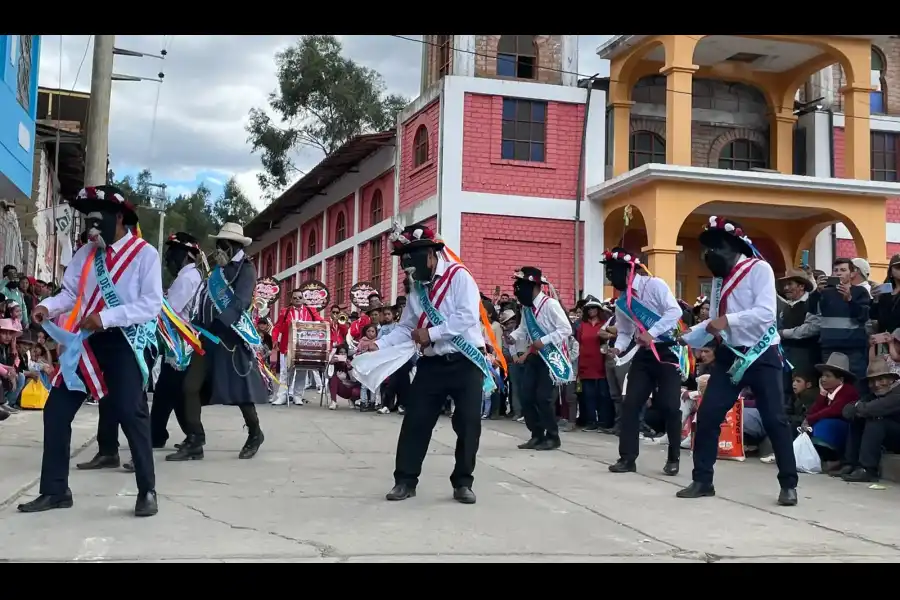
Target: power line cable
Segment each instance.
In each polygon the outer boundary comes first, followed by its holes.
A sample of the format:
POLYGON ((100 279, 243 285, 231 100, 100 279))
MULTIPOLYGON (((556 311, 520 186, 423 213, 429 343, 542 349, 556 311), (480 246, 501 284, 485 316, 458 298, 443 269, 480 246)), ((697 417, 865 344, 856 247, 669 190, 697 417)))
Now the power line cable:
MULTIPOLYGON (((441 47, 448 48, 453 51, 490 59, 496 59, 498 55, 491 55, 471 50, 458 48, 444 44, 440 44, 422 39, 417 39, 399 35, 390 35, 393 37, 434 47, 441 47)), ((590 79, 593 75, 587 75, 574 71, 550 67, 540 66, 539 69, 564 74, 574 75, 582 79, 590 79)), ((899 122, 894 119, 880 118, 876 116, 864 117, 854 116, 843 114, 844 118, 860 119, 875 122, 882 122, 896 124, 899 122)), ((666 92, 678 93, 693 96, 694 93, 666 88, 666 92)), ((794 106, 789 107, 779 106, 779 112, 783 111, 787 109, 793 112, 794 106)), ((610 82, 619 83, 625 83, 623 81, 607 78, 610 82)), ((688 36, 697 41, 701 39, 688 36)), ((859 105, 864 106, 864 102, 859 102, 859 105)))

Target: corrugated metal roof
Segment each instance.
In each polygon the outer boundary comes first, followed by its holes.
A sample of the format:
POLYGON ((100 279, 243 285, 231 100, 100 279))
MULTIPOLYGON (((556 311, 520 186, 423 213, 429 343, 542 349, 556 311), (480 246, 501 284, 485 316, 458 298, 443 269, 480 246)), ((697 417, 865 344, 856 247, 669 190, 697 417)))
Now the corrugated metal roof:
POLYGON ((273 201, 251 221, 244 225, 244 235, 255 239, 290 214, 296 214, 303 205, 328 187, 369 156, 382 147, 392 145, 395 139, 395 129, 384 132, 361 135, 350 140, 333 153, 324 159, 306 175, 273 201))

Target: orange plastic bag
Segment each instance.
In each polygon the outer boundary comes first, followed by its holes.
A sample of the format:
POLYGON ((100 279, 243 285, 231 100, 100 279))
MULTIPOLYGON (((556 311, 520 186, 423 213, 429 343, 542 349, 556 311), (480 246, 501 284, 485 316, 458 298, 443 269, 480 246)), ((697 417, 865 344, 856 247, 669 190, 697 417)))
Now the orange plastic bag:
MULTIPOLYGON (((739 395, 738 399, 726 415, 725 419, 721 425, 718 448, 717 459, 744 461, 746 457, 744 449, 743 436, 743 410, 744 400, 743 395, 739 395)), ((696 414, 695 412, 694 425, 691 437, 691 449, 693 452, 696 427, 696 414)), ((698 412, 703 397, 698 397, 697 402, 698 412)))

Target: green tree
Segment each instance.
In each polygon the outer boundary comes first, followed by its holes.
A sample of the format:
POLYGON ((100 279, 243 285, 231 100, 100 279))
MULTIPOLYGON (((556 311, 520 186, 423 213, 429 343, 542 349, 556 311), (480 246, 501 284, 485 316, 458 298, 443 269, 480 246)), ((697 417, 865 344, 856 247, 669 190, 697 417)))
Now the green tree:
POLYGON ((233 176, 226 182, 222 195, 213 202, 211 210, 212 219, 218 228, 227 221, 235 221, 243 225, 247 223, 255 217, 257 212, 233 176))
POLYGON ((260 153, 264 172, 258 176, 260 184, 269 197, 283 189, 296 174, 302 174, 291 158, 292 153, 304 147, 314 148, 328 156, 347 141, 360 134, 386 130, 394 126, 397 113, 408 104, 408 100, 399 95, 385 95, 385 83, 378 73, 342 56, 340 42, 332 35, 308 35, 302 37, 297 43, 276 55, 278 90, 269 96, 269 106, 284 125, 278 125, 263 109, 251 108, 247 130, 253 153, 260 153))

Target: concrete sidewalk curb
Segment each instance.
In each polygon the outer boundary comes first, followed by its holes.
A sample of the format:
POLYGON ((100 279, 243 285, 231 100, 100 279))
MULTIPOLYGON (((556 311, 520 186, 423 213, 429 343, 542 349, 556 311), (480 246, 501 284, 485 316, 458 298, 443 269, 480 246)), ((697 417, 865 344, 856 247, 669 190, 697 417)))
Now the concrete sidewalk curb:
MULTIPOLYGON (((10 495, 4 499, 0 500, 0 511, 5 509, 29 491, 40 482, 40 474, 26 484, 20 487, 10 495)), ((80 446, 73 450, 70 455, 70 459, 77 456, 96 441, 96 433, 80 446)))

